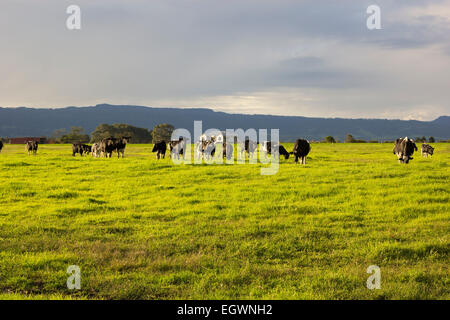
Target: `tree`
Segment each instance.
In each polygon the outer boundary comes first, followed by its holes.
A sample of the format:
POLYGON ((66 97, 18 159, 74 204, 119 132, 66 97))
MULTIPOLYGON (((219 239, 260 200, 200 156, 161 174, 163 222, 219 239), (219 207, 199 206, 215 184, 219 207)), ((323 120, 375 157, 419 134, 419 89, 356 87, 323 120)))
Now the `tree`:
POLYGON ((115 124, 111 125, 107 124, 100 124, 91 134, 91 141, 92 143, 101 141, 102 139, 112 137, 119 138, 124 136, 131 137, 131 141, 134 143, 152 143, 152 138, 151 131, 145 128, 134 127, 134 126, 127 124, 115 124))
POLYGON ((61 143, 61 138, 62 136, 67 134, 67 130, 65 128, 61 128, 54 131, 50 137, 50 140, 55 142, 56 143, 61 143))
POLYGON ((330 136, 328 136, 324 138, 324 142, 329 143, 336 143, 336 139, 335 141, 334 137, 330 136))
POLYGON ((430 136, 428 140, 430 143, 434 143, 435 142, 435 138, 432 136, 430 136))
POLYGON ((427 141, 426 137, 424 136, 420 137, 416 137, 415 141, 419 143, 423 143, 427 141))
POLYGON ((170 124, 165 123, 163 124, 159 124, 154 127, 152 131, 152 135, 154 143, 155 142, 166 141, 166 142, 171 140, 171 136, 173 131, 175 130, 174 126, 170 124))
POLYGON ((63 135, 63 131, 61 129, 57 130, 56 130, 54 134, 62 134, 58 139, 57 137, 56 142, 63 143, 76 143, 78 142, 83 143, 87 143, 89 140, 89 135, 84 133, 84 129, 81 127, 71 127, 71 131, 63 135))
POLYGON ((351 143, 355 142, 355 141, 354 137, 350 134, 347 134, 345 139, 345 143, 351 143))

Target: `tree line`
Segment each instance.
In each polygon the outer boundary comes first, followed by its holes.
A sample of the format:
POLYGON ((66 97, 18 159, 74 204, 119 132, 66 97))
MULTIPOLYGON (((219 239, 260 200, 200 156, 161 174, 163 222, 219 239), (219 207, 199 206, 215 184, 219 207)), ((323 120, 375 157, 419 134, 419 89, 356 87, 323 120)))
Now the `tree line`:
POLYGON ((169 141, 174 130, 174 126, 170 124, 165 123, 156 125, 153 129, 140 128, 127 124, 100 124, 90 135, 85 132, 84 128, 72 126, 70 130, 64 129, 59 129, 54 132, 48 140, 49 143, 61 143, 65 144, 76 143, 93 143, 101 141, 102 139, 112 137, 119 138, 123 136, 128 136, 132 137, 131 143, 151 143, 164 140, 169 141))
MULTIPOLYGON (((102 139, 112 137, 119 138, 123 136, 132 136, 132 143, 153 143, 165 140, 165 141, 169 141, 175 128, 170 124, 164 123, 156 125, 153 129, 140 128, 127 124, 100 124, 90 135, 86 133, 82 127, 73 127, 68 131, 65 129, 59 129, 54 132, 47 142, 52 143, 64 143, 66 144, 79 142, 82 143, 93 143, 101 141, 102 139)), ((347 134, 344 141, 346 143, 378 143, 378 140, 367 140, 355 139, 352 134, 347 134)), ((424 136, 420 137, 416 137, 415 141, 419 143, 427 142, 432 143, 436 142, 435 138, 431 135, 428 139, 424 136)), ((331 136, 327 136, 320 142, 327 143, 339 143, 340 141, 331 136)), ((382 141, 386 143, 395 142, 393 141, 382 141)))

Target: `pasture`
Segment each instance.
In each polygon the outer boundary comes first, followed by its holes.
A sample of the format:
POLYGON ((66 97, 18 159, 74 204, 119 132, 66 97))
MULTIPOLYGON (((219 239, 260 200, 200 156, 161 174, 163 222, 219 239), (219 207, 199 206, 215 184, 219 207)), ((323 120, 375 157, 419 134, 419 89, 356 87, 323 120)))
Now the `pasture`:
MULTIPOLYGON (((40 145, 36 156, 27 156, 23 145, 5 145, 0 157, 0 298, 77 299, 450 299, 449 256, 450 214, 449 210, 450 144, 435 143, 436 150, 433 159, 421 158, 419 150, 408 165, 399 164, 392 152, 393 144, 313 144, 306 166, 293 164, 293 159, 280 159, 279 172, 272 176, 260 176, 260 165, 175 165, 168 159, 157 161, 151 145, 127 145, 124 159, 112 159, 72 156, 71 145, 40 145), (368 290, 366 268, 377 264, 381 269, 381 290, 368 290), (81 269, 81 290, 67 290, 68 265, 78 265, 81 269)), ((282 144, 291 152, 293 144, 282 144)))

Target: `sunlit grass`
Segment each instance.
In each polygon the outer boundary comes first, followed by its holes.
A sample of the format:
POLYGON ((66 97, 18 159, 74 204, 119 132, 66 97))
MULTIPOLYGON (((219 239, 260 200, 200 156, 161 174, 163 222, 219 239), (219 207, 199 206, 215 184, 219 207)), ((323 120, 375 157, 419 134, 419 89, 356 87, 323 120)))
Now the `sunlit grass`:
MULTIPOLYGON (((93 298, 102 299, 449 299, 449 172, 450 144, 437 144, 433 159, 420 158, 420 151, 408 165, 398 165, 390 144, 314 144, 306 166, 294 165, 293 159, 281 160, 279 172, 272 176, 261 176, 260 165, 173 165, 169 159, 156 161, 151 145, 128 145, 125 159, 72 158, 70 145, 40 145, 37 156, 27 156, 23 146, 5 145, 0 157, 0 299, 27 299, 93 298), (82 272, 82 289, 78 291, 67 290, 68 265, 79 265, 82 272), (368 265, 380 265, 382 276, 381 290, 368 290, 366 286, 368 265)), ((283 144, 291 151, 293 145, 283 144)))

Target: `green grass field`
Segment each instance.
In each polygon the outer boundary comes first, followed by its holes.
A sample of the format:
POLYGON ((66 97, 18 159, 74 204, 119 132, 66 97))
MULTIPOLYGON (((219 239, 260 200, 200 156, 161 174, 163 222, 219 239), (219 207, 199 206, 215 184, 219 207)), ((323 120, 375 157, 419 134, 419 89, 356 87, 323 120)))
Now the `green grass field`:
MULTIPOLYGON (((450 299, 449 256, 450 214, 449 210, 450 144, 437 144, 433 159, 421 158, 419 151, 408 165, 399 164, 392 152, 392 144, 313 144, 307 166, 295 165, 292 159, 281 160, 279 172, 271 176, 261 176, 260 165, 173 165, 169 159, 156 161, 150 145, 128 145, 125 159, 72 158, 70 145, 40 145, 37 156, 27 156, 23 146, 6 145, 0 155, 0 298, 7 299, 268 299, 450 299), (70 291, 66 286, 68 265, 78 265, 81 269, 81 290, 70 291), (368 290, 366 268, 377 264, 381 269, 381 290, 368 290)), ((284 144, 291 151, 293 144, 284 144)))

